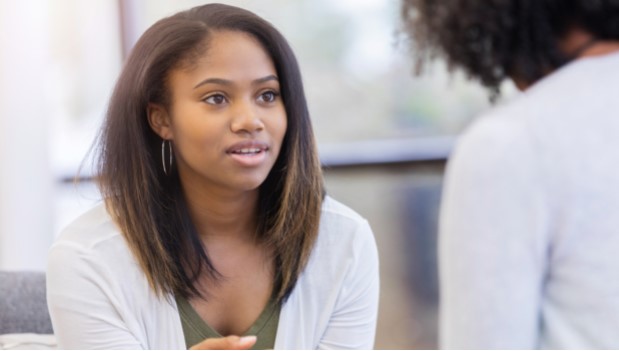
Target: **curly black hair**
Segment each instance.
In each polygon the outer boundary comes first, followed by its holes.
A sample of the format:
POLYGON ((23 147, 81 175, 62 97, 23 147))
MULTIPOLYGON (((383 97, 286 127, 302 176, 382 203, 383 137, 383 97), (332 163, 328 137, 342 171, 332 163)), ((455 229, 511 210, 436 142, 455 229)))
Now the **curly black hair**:
POLYGON ((557 40, 573 28, 583 29, 599 40, 619 40, 619 0, 403 0, 402 15, 405 32, 411 40, 411 46, 419 68, 426 60, 437 57, 445 58, 450 69, 462 68, 469 77, 478 80, 496 96, 502 81, 509 77, 516 77, 528 83, 535 82, 549 72, 574 59, 559 50, 557 40))

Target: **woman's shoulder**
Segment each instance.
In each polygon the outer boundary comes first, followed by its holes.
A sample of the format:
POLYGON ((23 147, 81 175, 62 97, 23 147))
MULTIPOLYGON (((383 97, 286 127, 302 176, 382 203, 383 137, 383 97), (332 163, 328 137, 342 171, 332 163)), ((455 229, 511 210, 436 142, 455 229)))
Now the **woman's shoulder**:
POLYGON ((365 220, 362 216, 349 207, 329 196, 325 196, 322 206, 322 214, 343 220, 348 220, 354 222, 360 222, 365 220))
POLYGON ((326 196, 322 204, 321 219, 321 231, 336 228, 339 233, 351 231, 357 231, 360 227, 368 225, 367 220, 354 210, 329 196, 326 196))
POLYGON ((349 207, 330 197, 326 196, 323 202, 320 225, 319 238, 319 243, 334 248, 341 247, 348 251, 352 246, 360 244, 374 241, 373 233, 367 220, 358 213, 349 207))
POLYGON ((106 210, 106 206, 102 203, 90 209, 78 217, 66 227, 62 231, 50 248, 48 263, 59 262, 63 264, 82 264, 88 262, 92 264, 111 266, 116 264, 125 265, 132 259, 124 238, 106 210))
POLYGON ((53 245, 64 244, 68 244, 85 248, 92 248, 110 240, 121 239, 120 233, 108 213, 104 204, 100 203, 82 214, 63 229, 53 245))

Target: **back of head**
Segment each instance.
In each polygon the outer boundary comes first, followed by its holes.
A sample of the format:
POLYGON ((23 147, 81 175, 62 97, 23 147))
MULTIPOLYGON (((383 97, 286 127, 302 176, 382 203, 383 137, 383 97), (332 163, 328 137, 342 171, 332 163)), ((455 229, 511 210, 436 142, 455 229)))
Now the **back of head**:
POLYGON ((531 84, 546 74, 573 59, 572 55, 562 52, 558 46, 558 40, 575 28, 586 31, 599 40, 619 40, 619 2, 614 0, 489 0, 485 1, 469 0, 404 0, 402 14, 406 30, 414 42, 415 55, 420 63, 431 57, 440 56, 446 59, 450 68, 462 68, 470 77, 480 80, 482 84, 496 92, 500 84, 505 78, 516 77, 531 84))

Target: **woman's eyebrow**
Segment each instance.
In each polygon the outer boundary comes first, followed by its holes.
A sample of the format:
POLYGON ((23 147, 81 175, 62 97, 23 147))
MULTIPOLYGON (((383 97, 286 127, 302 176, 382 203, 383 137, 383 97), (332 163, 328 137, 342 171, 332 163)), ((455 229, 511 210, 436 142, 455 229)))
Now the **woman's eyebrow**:
MULTIPOLYGON (((229 86, 235 85, 233 81, 220 78, 207 78, 196 85, 193 89, 196 89, 203 85, 208 84, 215 84, 229 86)), ((269 75, 264 77, 256 79, 257 80, 252 81, 252 85, 258 85, 272 80, 279 81, 278 77, 274 75, 269 75)))
POLYGON ((196 85, 193 89, 196 89, 201 86, 207 84, 211 84, 226 85, 230 86, 234 84, 232 81, 220 78, 207 78, 196 85))
POLYGON ((273 75, 269 75, 262 78, 257 79, 252 82, 252 85, 258 85, 264 83, 268 81, 272 81, 273 80, 279 82, 279 80, 277 76, 273 75))

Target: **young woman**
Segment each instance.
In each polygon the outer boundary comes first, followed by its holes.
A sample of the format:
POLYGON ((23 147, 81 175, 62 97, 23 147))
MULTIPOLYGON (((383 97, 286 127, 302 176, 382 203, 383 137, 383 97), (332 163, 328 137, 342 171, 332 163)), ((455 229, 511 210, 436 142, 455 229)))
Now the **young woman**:
POLYGON ((65 230, 50 251, 48 274, 48 303, 60 348, 150 349, 207 348, 268 348, 301 349, 328 348, 371 348, 374 340, 378 299, 378 266, 376 246, 368 222, 347 207, 324 195, 323 182, 297 61, 285 39, 268 22, 243 9, 211 3, 161 20, 148 29, 136 44, 118 80, 99 141, 98 183, 105 203, 81 216, 65 230))
POLYGON ((441 211, 439 253, 441 297, 440 329, 441 347, 451 349, 618 349, 619 305, 619 186, 619 55, 619 2, 611 0, 512 0, 490 1, 406 0, 404 4, 405 19, 411 34, 423 49, 421 54, 440 55, 452 66, 461 68, 496 93, 504 80, 511 79, 523 92, 520 96, 480 118, 463 134, 449 162, 441 211))

